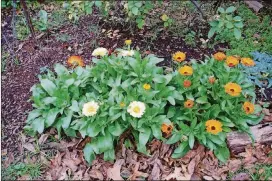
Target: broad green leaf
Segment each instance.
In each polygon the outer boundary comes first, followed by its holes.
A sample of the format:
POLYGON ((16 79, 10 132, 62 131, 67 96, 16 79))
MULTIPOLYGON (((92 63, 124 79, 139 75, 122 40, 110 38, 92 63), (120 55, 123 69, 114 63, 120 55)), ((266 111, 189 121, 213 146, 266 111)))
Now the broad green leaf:
POLYGON ((203 96, 196 99, 196 101, 197 103, 202 104, 207 103, 208 102, 207 97, 208 96, 203 96))
POLYGON ((215 33, 216 29, 214 27, 210 29, 208 33, 208 38, 211 38, 215 33))
POLYGON ((138 6, 137 8, 136 6, 131 9, 131 10, 134 15, 138 15, 138 10, 139 12, 138 6))
POLYGON ((31 111, 30 111, 28 115, 27 122, 28 122, 40 116, 41 114, 41 110, 39 109, 35 109, 31 111))
POLYGON ((78 104, 78 103, 75 99, 74 101, 73 99, 72 104, 69 108, 71 108, 69 109, 75 112, 79 112, 80 110, 78 104))
POLYGON ((56 89, 56 85, 51 81, 47 79, 43 79, 39 82, 41 82, 41 85, 46 92, 51 96, 53 96, 54 93, 56 89))
POLYGON ((230 153, 228 148, 226 147, 220 147, 214 150, 214 152, 215 156, 221 161, 225 163, 226 163, 230 156, 230 153))
POLYGON ((44 122, 45 122, 44 118, 36 118, 38 119, 34 119, 34 121, 32 123, 32 128, 36 131, 37 131, 41 134, 44 130, 44 122))
POLYGON ((123 132, 124 131, 120 124, 117 122, 115 122, 115 123, 109 126, 109 132, 114 136, 120 136, 123 132))
POLYGON ((238 23, 234 23, 234 26, 237 28, 243 28, 243 23, 241 22, 236 22, 238 23))
POLYGON ((227 21, 226 26, 229 30, 230 29, 234 27, 233 24, 234 23, 228 22, 227 21))
POLYGON ((179 141, 180 141, 180 140, 182 136, 181 134, 177 133, 176 133, 172 135, 169 140, 166 141, 166 144, 173 144, 179 141))
POLYGON ((92 147, 91 143, 87 143, 84 148, 83 150, 84 154, 84 157, 91 166, 93 160, 95 160, 96 156, 95 158, 95 154, 92 147))
POLYGON ((51 126, 54 122, 57 116, 60 111, 58 108, 54 108, 49 110, 45 119, 45 121, 46 127, 47 127, 51 126))
POLYGON ((240 39, 241 37, 241 30, 240 30, 236 28, 234 28, 234 34, 236 39, 240 39))
POLYGON ((86 132, 89 137, 94 137, 98 135, 98 134, 101 130, 100 126, 92 124, 93 123, 90 123, 87 128, 86 132))
POLYGON ((189 135, 189 145, 191 149, 193 149, 195 140, 194 135, 195 134, 191 133, 189 135))
POLYGON ((68 115, 64 117, 61 118, 62 122, 62 125, 63 129, 67 129, 70 125, 70 124, 72 117, 72 111, 69 111, 68 115))
POLYGON ((224 8, 219 7, 218 10, 218 12, 222 13, 226 13, 225 12, 224 8))
POLYGON ((107 161, 113 161, 115 158, 115 153, 114 149, 110 149, 112 150, 105 151, 104 154, 104 160, 107 161))
POLYGON ((111 134, 109 132, 105 132, 105 135, 103 136, 98 137, 97 142, 97 146, 99 150, 99 153, 105 152, 105 151, 113 149, 113 142, 111 134))
POLYGON ((154 125, 151 125, 152 132, 154 137, 158 139, 161 139, 162 137, 161 129, 160 125, 152 124, 154 125))
POLYGON ((65 75, 67 75, 69 73, 66 67, 65 67, 61 64, 57 63, 54 67, 54 69, 58 76, 65 75))
POLYGON ((243 19, 239 16, 236 16, 232 19, 235 21, 241 21, 243 19))
POLYGON ((139 134, 139 141, 140 145, 146 145, 146 144, 148 141, 150 137, 151 133, 151 132, 150 128, 146 127, 142 127, 139 134))
POLYGON ((188 142, 189 141, 185 141, 181 143, 180 144, 174 151, 174 152, 171 157, 174 158, 180 158, 184 156, 190 149, 188 142))
POLYGON ((167 100, 173 105, 175 105, 175 99, 173 97, 169 96, 168 95, 167 100))
POLYGON ((233 6, 231 6, 226 9, 226 13, 231 13, 235 11, 237 9, 233 6))

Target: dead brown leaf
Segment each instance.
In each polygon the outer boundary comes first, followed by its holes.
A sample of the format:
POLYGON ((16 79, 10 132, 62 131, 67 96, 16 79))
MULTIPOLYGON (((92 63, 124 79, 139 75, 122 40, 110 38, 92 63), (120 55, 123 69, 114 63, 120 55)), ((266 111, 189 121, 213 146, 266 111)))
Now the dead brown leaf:
POLYGON ((30 143, 26 143, 22 145, 24 146, 23 147, 29 151, 34 152, 35 154, 36 151, 34 146, 32 146, 34 145, 30 143))
POLYGON ((119 159, 118 161, 117 159, 113 167, 114 168, 109 168, 107 171, 107 177, 108 177, 107 179, 119 180, 123 180, 123 179, 120 174, 121 166, 123 165, 124 161, 124 159, 119 159))
POLYGON ((14 161, 14 157, 13 153, 9 153, 7 158, 4 163, 4 167, 6 168, 14 161))
POLYGON ((64 159, 63 158, 62 163, 69 168, 74 172, 76 171, 78 167, 77 166, 75 162, 71 159, 64 159))
POLYGON ((135 180, 138 178, 136 177, 141 177, 146 178, 150 175, 149 174, 139 171, 139 168, 140 164, 141 163, 137 162, 134 167, 133 172, 133 174, 127 179, 131 180, 135 180))
POLYGON ((103 174, 98 170, 97 169, 93 169, 90 171, 90 175, 89 173, 90 177, 96 178, 94 179, 104 180, 103 174))
POLYGON ((230 171, 235 172, 240 169, 240 168, 242 165, 242 164, 241 160, 235 159, 233 160, 229 160, 228 163, 228 167, 230 171))
POLYGON ((160 180, 160 168, 158 162, 160 162, 160 160, 158 159, 156 159, 150 175, 148 179, 151 180, 160 180))
POLYGON ((167 177, 161 179, 166 180, 170 180, 174 179, 179 180, 190 180, 191 176, 188 174, 183 174, 182 171, 183 169, 180 167, 175 167, 175 168, 174 172, 168 175, 167 177))
POLYGON ((237 180, 241 181, 244 180, 250 180, 250 176, 246 173, 240 173, 238 174, 234 176, 233 176, 231 180, 237 180))
POLYGON ((49 135, 50 134, 42 134, 38 141, 39 145, 43 144, 43 142, 44 144, 47 139, 49 135))

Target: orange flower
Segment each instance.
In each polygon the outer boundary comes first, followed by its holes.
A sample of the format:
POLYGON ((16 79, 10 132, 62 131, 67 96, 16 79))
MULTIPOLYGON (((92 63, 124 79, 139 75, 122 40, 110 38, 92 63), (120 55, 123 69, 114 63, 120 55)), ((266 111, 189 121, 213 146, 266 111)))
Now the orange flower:
POLYGON ((83 67, 85 65, 83 59, 79 56, 70 56, 67 61, 67 64, 70 66, 79 66, 83 67))
POLYGON ((209 82, 212 84, 214 84, 214 83, 216 80, 214 76, 210 76, 209 78, 209 82))
POLYGON ((183 85, 183 86, 187 88, 191 86, 191 81, 189 80, 184 80, 183 85))
POLYGON ((222 52, 218 52, 213 55, 213 56, 215 60, 222 61, 225 59, 226 59, 226 55, 222 52))
POLYGON ((241 63, 246 66, 254 66, 255 64, 255 62, 250 58, 241 58, 241 63))
POLYGON ((162 132, 167 134, 167 135, 171 134, 171 133, 173 129, 173 124, 168 125, 168 124, 163 123, 161 127, 161 130, 162 132))
POLYGON ((246 102, 243 104, 243 108, 247 115, 248 114, 252 114, 254 111, 254 104, 253 104, 249 102, 246 102))
POLYGON ((178 51, 178 53, 177 51, 174 55, 173 53, 173 60, 178 61, 176 62, 181 62, 185 60, 186 58, 186 54, 183 52, 178 51))
POLYGON ((220 121, 214 120, 208 120, 207 122, 206 120, 206 124, 205 122, 207 132, 211 133, 212 134, 219 134, 217 133, 222 132, 222 123, 220 121))
POLYGON ((186 100, 188 101, 184 102, 184 107, 188 108, 192 108, 194 105, 194 101, 190 100, 186 100))
POLYGON ((239 59, 237 57, 233 56, 228 56, 226 60, 226 64, 230 67, 234 67, 239 64, 239 59))
POLYGON ((179 70, 178 70, 181 75, 184 75, 189 76, 193 74, 193 68, 189 66, 182 66, 184 67, 180 67, 179 70))
POLYGON ((230 83, 232 82, 228 83, 224 86, 225 88, 225 92, 230 95, 233 96, 239 96, 242 91, 242 88, 240 87, 241 86, 235 83, 230 83))

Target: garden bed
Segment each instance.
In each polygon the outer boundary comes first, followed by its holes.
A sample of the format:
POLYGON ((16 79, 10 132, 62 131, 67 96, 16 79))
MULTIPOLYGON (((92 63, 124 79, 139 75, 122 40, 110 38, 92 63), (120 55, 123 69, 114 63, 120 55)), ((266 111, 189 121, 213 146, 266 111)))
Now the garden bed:
MULTIPOLYGON (((97 28, 93 29, 88 26, 90 24, 98 24, 98 20, 96 16, 86 16, 80 19, 79 25, 69 24, 62 26, 55 30, 51 30, 44 33, 39 34, 36 42, 30 39, 18 42, 12 42, 10 24, 4 25, 4 34, 8 37, 4 50, 10 55, 7 59, 6 69, 2 74, 1 80, 2 84, 1 88, 2 92, 1 102, 2 106, 2 156, 6 157, 6 163, 12 162, 12 157, 20 156, 18 160, 23 161, 26 155, 38 153, 38 156, 33 156, 31 161, 26 161, 33 164, 38 160, 44 162, 50 169, 45 172, 41 178, 51 179, 81 179, 85 178, 110 179, 121 179, 120 175, 124 178, 129 178, 133 180, 137 178, 160 179, 169 179, 174 178, 178 180, 185 179, 226 179, 230 168, 234 173, 242 167, 252 169, 254 163, 268 164, 272 162, 271 157, 265 156, 271 152, 271 148, 261 145, 257 145, 255 149, 246 146, 246 152, 234 157, 224 166, 218 166, 218 161, 211 152, 205 150, 203 146, 197 144, 186 156, 181 159, 176 160, 169 158, 175 147, 164 144, 154 139, 147 148, 151 151, 152 156, 148 157, 126 148, 122 145, 117 151, 115 164, 103 161, 100 155, 93 163, 91 169, 83 159, 82 148, 89 140, 82 140, 66 138, 61 141, 53 141, 57 134, 52 130, 41 136, 38 144, 36 144, 34 139, 26 138, 21 132, 27 118, 27 113, 32 109, 31 102, 27 102, 31 94, 30 89, 38 80, 37 76, 48 69, 52 70, 54 63, 61 63, 65 65, 68 58, 72 55, 80 55, 84 60, 84 64, 92 64, 92 57, 91 52, 95 46, 99 46, 104 47, 112 51, 119 47, 123 47, 125 39, 131 39, 133 42, 132 47, 141 49, 144 55, 154 54, 165 59, 159 65, 167 69, 172 67, 172 54, 177 51, 181 50, 187 53, 186 61, 192 59, 203 60, 205 55, 210 55, 218 51, 225 51, 228 47, 227 43, 219 43, 212 48, 204 47, 198 42, 195 47, 187 45, 183 38, 178 37, 165 33, 157 34, 153 41, 148 30, 138 30, 131 34, 127 28, 118 26, 112 27, 105 23, 97 28), (48 153, 52 154, 48 163, 49 157, 42 157, 42 153, 48 153), (39 152, 34 148, 39 144, 39 152), (8 44, 12 45, 12 50, 7 47, 8 44), (242 162, 235 158, 242 158, 242 162), (16 58, 12 57, 15 51, 16 58), (240 165, 235 168, 232 165, 240 165), (112 32, 110 35, 106 32, 112 32), (213 173, 209 172, 214 169, 213 173), (18 61, 16 65, 15 59, 18 61)), ((257 100, 265 102, 268 102, 264 123, 271 121, 271 114, 272 88, 264 90, 266 94, 266 98, 257 91, 257 100)), ((6 16, 9 24, 11 15, 6 16)), ((245 176, 250 176, 247 172, 245 176)))

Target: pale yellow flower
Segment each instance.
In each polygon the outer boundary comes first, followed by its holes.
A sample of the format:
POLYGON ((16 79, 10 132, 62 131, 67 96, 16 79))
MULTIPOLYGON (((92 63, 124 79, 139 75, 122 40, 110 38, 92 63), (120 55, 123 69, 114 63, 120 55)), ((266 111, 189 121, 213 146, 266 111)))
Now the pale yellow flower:
POLYGON ((98 103, 94 101, 89 101, 91 102, 86 103, 83 105, 83 109, 82 111, 83 115, 88 116, 93 116, 98 112, 96 111, 100 108, 99 107, 98 103))

